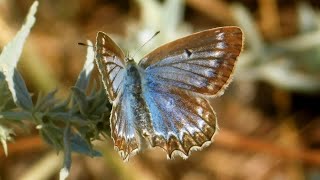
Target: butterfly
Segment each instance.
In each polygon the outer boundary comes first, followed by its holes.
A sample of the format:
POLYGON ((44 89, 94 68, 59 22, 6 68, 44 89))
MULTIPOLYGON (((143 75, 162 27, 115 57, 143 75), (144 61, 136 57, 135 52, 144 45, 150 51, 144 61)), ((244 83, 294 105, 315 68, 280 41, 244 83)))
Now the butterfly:
POLYGON ((95 59, 110 101, 113 105, 110 117, 111 134, 115 148, 119 153, 123 160, 127 160, 141 150, 153 147, 160 147, 166 152, 169 159, 178 156, 185 158, 189 157, 190 153, 195 150, 202 149, 210 144, 218 128, 216 115, 208 100, 223 94, 231 81, 236 61, 243 47, 243 33, 239 27, 229 26, 201 31, 168 43, 157 48, 140 60, 138 64, 131 58, 126 56, 116 43, 107 35, 103 32, 98 32, 96 40, 96 52, 95 59))

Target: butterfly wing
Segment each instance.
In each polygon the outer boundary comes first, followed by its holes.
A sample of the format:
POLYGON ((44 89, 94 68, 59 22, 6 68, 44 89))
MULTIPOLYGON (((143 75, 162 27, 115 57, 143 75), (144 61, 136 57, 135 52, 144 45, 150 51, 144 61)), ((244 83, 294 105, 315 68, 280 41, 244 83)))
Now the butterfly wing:
POLYGON ((119 98, 119 102, 118 103, 114 103, 112 109, 110 117, 111 129, 111 136, 114 142, 114 146, 115 148, 119 153, 123 160, 128 160, 129 156, 133 155, 138 151, 139 147, 138 142, 135 136, 136 136, 134 122, 132 118, 132 112, 127 112, 132 108, 129 108, 131 102, 127 95, 128 95, 128 92, 124 92, 119 98))
POLYGON ((126 159, 138 149, 138 145, 137 141, 135 137, 135 131, 133 123, 133 119, 128 117, 131 114, 127 112, 130 101, 127 96, 128 94, 123 87, 124 82, 123 82, 125 74, 125 61, 124 63, 125 56, 121 50, 106 34, 102 32, 98 32, 96 40, 96 60, 100 74, 101 74, 104 85, 109 97, 109 99, 113 104, 113 105, 110 117, 111 135, 114 142, 115 147, 123 159, 126 159))
POLYGON ((178 89, 171 89, 165 88, 160 84, 153 83, 153 86, 146 86, 144 90, 145 94, 146 103, 149 108, 154 133, 151 137, 150 143, 152 147, 158 146, 164 149, 167 153, 170 160, 176 153, 184 158, 188 157, 192 149, 205 146, 210 144, 212 136, 213 136, 217 128, 216 117, 215 113, 206 99, 202 97, 196 97, 178 89))
POLYGON ((198 148, 210 143, 213 136, 217 128, 215 112, 206 98, 221 95, 230 82, 235 62, 241 51, 243 39, 241 29, 236 27, 224 27, 204 31, 182 38, 162 46, 153 51, 140 61, 139 65, 144 69, 143 83, 145 100, 150 112, 154 131, 154 135, 151 141, 151 145, 161 147, 166 150, 170 159, 174 152, 186 158, 190 153, 192 148, 198 148))
POLYGON ((163 84, 164 86, 181 88, 196 93, 213 97, 222 94, 224 90, 229 84, 236 60, 242 49, 242 44, 243 38, 241 29, 237 27, 223 27, 204 31, 185 37, 164 45, 156 49, 141 60, 139 64, 153 80, 163 84))
POLYGON ((106 35, 106 34, 102 32, 98 32, 96 40, 96 62, 101 75, 106 91, 107 89, 108 96, 110 101, 113 102, 121 91, 122 91, 123 85, 123 78, 125 70, 125 61, 124 63, 125 56, 121 49, 117 46, 115 42, 111 40, 111 38, 106 35))

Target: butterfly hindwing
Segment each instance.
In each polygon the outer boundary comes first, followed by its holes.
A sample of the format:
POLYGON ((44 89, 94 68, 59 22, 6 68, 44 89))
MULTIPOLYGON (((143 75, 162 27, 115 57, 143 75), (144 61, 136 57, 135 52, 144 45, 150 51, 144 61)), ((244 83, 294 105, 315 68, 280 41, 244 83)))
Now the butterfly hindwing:
POLYGON ((127 96, 127 93, 122 93, 124 94, 119 97, 119 102, 113 104, 112 111, 110 116, 111 136, 112 137, 114 141, 114 145, 116 149, 124 160, 128 159, 130 155, 134 154, 138 150, 139 146, 136 137, 136 132, 133 120, 134 119, 130 118, 132 112, 127 111, 131 109, 127 106, 130 106, 130 102, 127 96))
POLYGON ((98 32, 98 34, 96 40, 96 62, 104 83, 104 85, 107 91, 109 99, 112 103, 115 100, 119 93, 121 93, 123 86, 123 79, 125 68, 125 60, 124 62, 125 57, 123 52, 122 51, 106 34, 102 32, 98 32))
POLYGON ((151 138, 151 146, 158 146, 164 149, 167 153, 169 158, 172 158, 175 152, 179 155, 185 158, 188 157, 192 148, 201 147, 207 142, 210 143, 212 137, 216 131, 217 127, 216 120, 216 116, 208 101, 202 97, 195 97, 185 92, 178 89, 168 89, 159 84, 153 82, 151 86, 145 86, 144 93, 147 105, 148 105, 154 131, 154 134, 151 138))

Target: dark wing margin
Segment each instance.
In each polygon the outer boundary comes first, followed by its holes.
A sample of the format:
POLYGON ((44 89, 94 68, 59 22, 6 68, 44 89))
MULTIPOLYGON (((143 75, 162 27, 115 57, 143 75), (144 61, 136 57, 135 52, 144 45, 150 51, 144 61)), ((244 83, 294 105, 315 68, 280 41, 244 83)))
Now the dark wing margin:
POLYGON ((142 59, 139 64, 144 70, 158 82, 163 84, 163 86, 176 87, 199 94, 213 97, 223 94, 224 90, 230 83, 236 61, 243 47, 243 34, 240 28, 232 26, 205 30, 177 40, 164 45, 156 49, 142 59))
POLYGON ((98 32, 96 39, 96 61, 100 74, 101 74, 103 83, 108 94, 109 98, 110 101, 113 102, 121 91, 122 91, 123 78, 125 62, 124 61, 125 57, 123 52, 122 51, 111 38, 106 35, 106 34, 102 32, 98 32))

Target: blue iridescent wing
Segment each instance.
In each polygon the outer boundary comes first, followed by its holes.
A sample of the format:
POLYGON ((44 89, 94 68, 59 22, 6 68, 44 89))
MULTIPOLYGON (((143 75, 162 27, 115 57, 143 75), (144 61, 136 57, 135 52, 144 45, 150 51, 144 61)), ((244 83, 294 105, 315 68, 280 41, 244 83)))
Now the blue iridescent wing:
POLYGON ((151 145, 162 147, 168 153, 169 159, 174 152, 186 158, 193 148, 198 148, 210 143, 213 136, 217 128, 216 117, 214 112, 207 98, 221 95, 230 82, 236 60, 242 50, 243 38, 241 29, 236 27, 223 27, 204 31, 177 40, 157 48, 140 61, 139 65, 144 70, 143 83, 145 99, 150 112, 154 130, 154 134, 151 141, 151 145))
POLYGON ((138 148, 138 144, 135 137, 135 131, 133 123, 133 119, 129 118, 130 114, 128 112, 128 105, 131 101, 127 97, 128 92, 125 91, 124 87, 125 65, 124 61, 125 57, 121 50, 106 34, 102 32, 98 32, 96 42, 96 62, 109 98, 113 105, 110 117, 111 135, 116 149, 120 154, 123 159, 127 159, 129 154, 134 153, 138 148))
POLYGON ((169 89, 165 88, 160 84, 153 83, 153 84, 144 88, 147 107, 148 105, 154 132, 154 133, 150 138, 150 143, 153 147, 158 146, 164 149, 167 153, 170 159, 175 156, 175 153, 183 158, 187 158, 190 154, 191 150, 209 145, 213 136, 217 129, 216 116, 209 102, 204 97, 196 97, 178 89, 169 89))
POLYGON ((132 118, 132 112, 127 112, 132 108, 129 108, 131 102, 127 95, 129 93, 124 91, 119 98, 119 102, 118 103, 114 103, 112 109, 110 117, 111 132, 111 136, 114 142, 114 146, 115 148, 119 153, 123 160, 128 160, 129 156, 133 155, 138 151, 139 145, 135 136, 136 136, 134 123, 134 119, 130 118, 131 116, 132 118))
POLYGON ((98 32, 96 40, 96 62, 104 84, 105 88, 107 91, 109 99, 112 103, 116 99, 121 92, 123 88, 123 78, 125 71, 125 56, 121 49, 117 46, 115 42, 110 39, 106 34, 102 32, 98 32))

